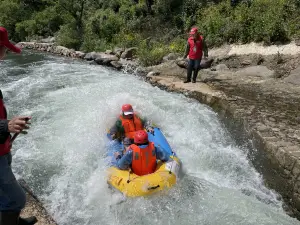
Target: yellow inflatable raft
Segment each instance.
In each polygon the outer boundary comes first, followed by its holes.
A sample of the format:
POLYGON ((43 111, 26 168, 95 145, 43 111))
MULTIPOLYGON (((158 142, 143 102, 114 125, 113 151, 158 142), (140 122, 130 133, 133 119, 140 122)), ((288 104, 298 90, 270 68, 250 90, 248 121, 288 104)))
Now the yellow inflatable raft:
POLYGON ((115 167, 110 167, 108 170, 108 183, 123 193, 125 196, 130 197, 146 196, 171 187, 175 184, 177 180, 180 167, 180 161, 177 157, 173 155, 168 162, 163 163, 160 161, 158 161, 156 171, 150 175, 139 176, 127 170, 120 170, 115 167))

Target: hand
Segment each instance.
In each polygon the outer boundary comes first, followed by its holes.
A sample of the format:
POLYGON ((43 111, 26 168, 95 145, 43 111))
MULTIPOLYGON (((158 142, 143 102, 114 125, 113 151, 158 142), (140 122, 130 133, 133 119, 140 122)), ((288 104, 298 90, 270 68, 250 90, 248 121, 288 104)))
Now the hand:
POLYGON ((116 152, 115 151, 114 156, 116 159, 120 156, 122 155, 118 152, 116 152))
POLYGON ((25 116, 19 116, 12 118, 8 123, 8 128, 9 132, 14 133, 19 133, 23 131, 25 129, 29 129, 29 126, 26 125, 30 124, 29 119, 30 121, 31 117, 25 116))
POLYGON ((152 134, 154 134, 154 128, 150 126, 148 128, 147 126, 147 131, 151 133, 152 134))
POLYGON ((204 60, 208 60, 208 56, 204 56, 203 60, 204 58, 204 60))
POLYGON ((128 147, 124 147, 123 155, 124 154, 130 149, 130 146, 126 146, 128 147))

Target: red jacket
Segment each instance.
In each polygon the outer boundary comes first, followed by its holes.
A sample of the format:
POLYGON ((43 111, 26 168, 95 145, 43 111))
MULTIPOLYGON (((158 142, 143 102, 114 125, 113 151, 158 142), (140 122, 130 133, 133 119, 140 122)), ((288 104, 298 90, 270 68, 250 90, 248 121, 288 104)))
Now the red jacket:
POLYGON ((199 36, 199 38, 195 40, 194 37, 190 37, 188 40, 188 43, 190 47, 189 54, 188 52, 189 59, 196 60, 200 59, 202 58, 203 50, 203 36, 199 36))
MULTIPOLYGON (((11 150, 10 135, 8 135, 5 141, 1 143, 0 144, 0 156, 7 154, 11 150)), ((0 93, 0 119, 3 120, 3 119, 6 120, 7 118, 7 114, 3 100, 1 90, 0 93)))

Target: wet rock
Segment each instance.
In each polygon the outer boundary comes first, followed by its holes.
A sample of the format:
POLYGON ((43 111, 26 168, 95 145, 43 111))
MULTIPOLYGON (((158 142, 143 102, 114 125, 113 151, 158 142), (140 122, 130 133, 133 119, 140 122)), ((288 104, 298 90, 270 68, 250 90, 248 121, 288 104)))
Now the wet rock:
POLYGON ((290 83, 294 85, 300 85, 300 66, 296 68, 297 69, 291 71, 289 76, 285 78, 284 77, 284 81, 290 83))
POLYGON ((122 68, 122 64, 117 61, 111 61, 110 63, 112 66, 113 67, 117 69, 117 70, 121 70, 122 68))
POLYGON ((160 72, 154 71, 152 71, 148 73, 146 77, 149 77, 156 76, 160 75, 160 72))
POLYGON ((185 68, 186 70, 188 63, 188 61, 184 59, 176 61, 176 64, 181 68, 185 68))
POLYGON ((209 59, 205 60, 207 59, 202 59, 200 65, 201 68, 203 69, 210 68, 214 60, 213 59, 209 59))
POLYGON ((252 66, 240 70, 235 73, 236 76, 245 77, 257 77, 265 79, 274 78, 275 72, 271 70, 270 70, 265 66, 252 66))
POLYGON ((88 62, 90 66, 91 65, 99 65, 93 60, 88 62))
POLYGON ((54 43, 56 39, 55 38, 55 37, 48 36, 50 37, 42 39, 41 38, 41 42, 46 43, 54 43))
POLYGON ((126 49, 117 47, 115 49, 114 47, 113 53, 116 55, 122 56, 121 55, 124 51, 126 49))
POLYGON ((96 59, 95 58, 95 56, 96 52, 89 52, 91 53, 87 53, 84 57, 84 59, 88 61, 96 59))
POLYGON ((252 64, 251 60, 245 60, 241 62, 241 65, 245 66, 250 65, 252 64))
POLYGON ((220 64, 215 67, 216 71, 220 71, 229 70, 229 69, 226 64, 220 64))
POLYGON ((53 53, 62 55, 66 56, 70 56, 69 55, 71 51, 71 50, 63 46, 58 46, 54 47, 53 53))
POLYGON ((105 53, 106 54, 114 55, 114 52, 111 50, 106 50, 105 53))
POLYGON ((102 65, 110 65, 110 62, 114 61, 118 61, 120 59, 117 56, 105 54, 106 53, 97 53, 93 56, 95 56, 95 59, 94 59, 97 64, 102 65))
POLYGON ((124 51, 121 55, 121 58, 124 59, 129 59, 133 58, 134 54, 136 53, 137 49, 136 47, 131 47, 133 48, 129 48, 124 51))
POLYGON ((176 60, 180 55, 180 54, 173 53, 169 53, 169 54, 163 57, 163 62, 164 62, 172 60, 176 60))
POLYGON ((135 71, 135 74, 142 76, 146 76, 148 73, 149 71, 150 70, 144 67, 138 66, 135 71))
POLYGON ((75 54, 76 54, 76 58, 81 58, 82 60, 85 56, 85 53, 80 51, 76 51, 75 54))

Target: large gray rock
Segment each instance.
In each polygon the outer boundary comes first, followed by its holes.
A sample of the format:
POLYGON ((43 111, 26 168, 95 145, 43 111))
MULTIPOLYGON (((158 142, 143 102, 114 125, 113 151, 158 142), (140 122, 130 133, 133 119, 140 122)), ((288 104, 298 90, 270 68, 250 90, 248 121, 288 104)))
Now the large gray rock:
POLYGON ((54 43, 56 39, 55 38, 55 37, 48 36, 50 37, 42 39, 41 38, 41 42, 46 43, 54 43))
POLYGON ((67 56, 70 54, 71 50, 63 46, 55 46, 53 50, 53 53, 62 55, 67 56))
POLYGON ((81 59, 85 57, 85 53, 80 51, 76 51, 75 54, 76 59, 77 58, 81 58, 81 59))
POLYGON ((116 47, 115 49, 114 47, 113 54, 114 54, 118 57, 120 58, 122 53, 123 53, 125 49, 123 48, 116 47))
POLYGON ((135 47, 130 48, 126 49, 121 55, 121 58, 124 59, 132 59, 137 50, 137 48, 135 47))
POLYGON ((271 70, 270 70, 265 66, 252 66, 250 67, 249 67, 239 70, 236 72, 235 73, 236 76, 251 77, 257 77, 265 79, 274 78, 275 74, 275 72, 271 70))
POLYGON ((218 66, 217 64, 215 68, 216 70, 217 71, 225 71, 229 70, 229 69, 226 64, 218 64, 218 66))
POLYGON ((110 63, 112 67, 113 67, 118 70, 121 70, 123 65, 117 61, 111 61, 110 63))
POLYGON ((87 53, 84 57, 85 60, 90 61, 95 59, 95 55, 98 53, 94 52, 89 52, 91 53, 87 53))
POLYGON ((177 58, 181 55, 177 53, 169 53, 169 54, 163 57, 163 62, 170 61, 170 60, 174 60, 179 59, 177 58))
POLYGON ((108 54, 114 55, 114 52, 111 50, 106 50, 105 53, 108 54))
POLYGON ((181 68, 187 68, 188 62, 187 60, 183 59, 181 60, 176 61, 176 64, 181 68))
POLYGON ((110 65, 110 62, 114 61, 118 61, 119 60, 117 56, 107 54, 103 53, 96 53, 95 55, 95 59, 94 59, 97 64, 102 65, 110 65))
POLYGON ((291 71, 289 76, 285 78, 284 77, 284 81, 295 85, 300 85, 300 67, 299 65, 296 69, 291 71))
POLYGON ((209 59, 205 60, 207 59, 202 59, 200 65, 201 68, 204 69, 210 68, 213 62, 213 59, 209 59))

